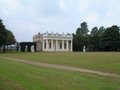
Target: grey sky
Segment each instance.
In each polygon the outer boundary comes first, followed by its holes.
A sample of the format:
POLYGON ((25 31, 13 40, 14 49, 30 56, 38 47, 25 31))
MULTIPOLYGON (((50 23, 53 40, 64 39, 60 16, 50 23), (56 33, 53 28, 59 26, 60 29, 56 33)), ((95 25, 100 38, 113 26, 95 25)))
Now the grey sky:
POLYGON ((120 0, 0 0, 0 17, 4 22, 5 26, 9 29, 14 33, 17 40, 18 41, 32 41, 32 39, 33 35, 39 33, 37 32, 44 33, 47 31, 57 33, 55 32, 64 33, 75 33, 76 30, 79 25, 84 21, 86 21, 88 24, 90 30, 95 26, 99 26, 97 27, 103 26, 108 27, 114 24, 118 25, 119 27, 120 19, 120 0))

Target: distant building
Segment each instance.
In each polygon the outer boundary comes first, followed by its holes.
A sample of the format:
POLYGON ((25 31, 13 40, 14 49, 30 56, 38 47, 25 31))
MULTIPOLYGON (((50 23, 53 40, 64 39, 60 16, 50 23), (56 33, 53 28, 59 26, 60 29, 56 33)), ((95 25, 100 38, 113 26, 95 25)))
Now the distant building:
POLYGON ((47 33, 49 32, 42 34, 38 33, 38 34, 33 36, 33 42, 36 42, 37 43, 36 48, 37 51, 74 51, 72 50, 73 48, 73 38, 71 34, 66 34, 62 33, 64 34, 55 33, 57 34, 53 33, 47 33))

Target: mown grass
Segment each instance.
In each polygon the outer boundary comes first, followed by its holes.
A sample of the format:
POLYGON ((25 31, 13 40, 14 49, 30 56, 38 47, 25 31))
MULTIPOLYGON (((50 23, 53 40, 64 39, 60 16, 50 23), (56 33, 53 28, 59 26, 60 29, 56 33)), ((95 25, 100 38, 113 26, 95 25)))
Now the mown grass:
POLYGON ((18 58, 23 59, 35 61, 42 62, 46 63, 59 64, 70 66, 79 67, 91 69, 103 71, 107 72, 111 72, 118 73, 120 74, 120 53, 118 52, 91 52, 83 53, 77 52, 65 53, 61 52, 60 54, 60 52, 56 53, 55 52, 51 53, 47 52, 43 52, 41 53, 9 53, 1 54, 0 56, 5 56, 14 58, 18 58))
POLYGON ((39 67, 32 65, 30 65, 22 63, 14 62, 1 59, 0 60, 0 90, 120 90, 120 79, 116 78, 108 77, 99 76, 91 74, 87 74, 83 73, 75 72, 64 70, 59 70, 47 68, 39 67))

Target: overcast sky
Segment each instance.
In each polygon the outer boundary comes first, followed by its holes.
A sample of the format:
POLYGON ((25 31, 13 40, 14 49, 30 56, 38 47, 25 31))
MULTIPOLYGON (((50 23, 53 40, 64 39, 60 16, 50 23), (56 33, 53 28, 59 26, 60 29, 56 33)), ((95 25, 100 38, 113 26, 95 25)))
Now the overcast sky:
POLYGON ((14 34, 18 42, 19 41, 32 41, 32 37, 39 32, 42 33, 48 32, 52 32, 57 33, 55 32, 64 33, 75 33, 77 28, 78 28, 83 21, 86 21, 88 24, 89 30, 90 30, 95 26, 99 27, 102 26, 108 27, 114 24, 119 26, 120 24, 120 0, 0 0, 0 17, 3 21, 3 22, 7 29, 11 30, 14 34))

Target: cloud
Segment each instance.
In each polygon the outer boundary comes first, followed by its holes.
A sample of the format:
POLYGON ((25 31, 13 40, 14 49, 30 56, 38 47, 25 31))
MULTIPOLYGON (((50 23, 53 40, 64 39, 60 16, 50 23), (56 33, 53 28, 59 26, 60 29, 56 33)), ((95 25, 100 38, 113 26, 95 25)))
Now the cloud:
POLYGON ((100 3, 101 5, 101 0, 91 0, 93 1, 89 0, 80 0, 79 3, 78 8, 79 6, 79 11, 80 13, 84 13, 92 11, 95 9, 99 8, 99 5, 101 8, 100 3), (95 8, 96 7, 98 8, 95 8))
POLYGON ((8 8, 12 10, 17 10, 21 5, 19 0, 5 0, 3 1, 8 8))
POLYGON ((6 27, 14 32, 16 37, 18 41, 23 41, 32 40, 32 36, 38 32, 43 33, 47 31, 50 32, 61 32, 59 33, 66 32, 74 33, 75 32, 77 27, 84 21, 86 21, 88 24, 90 30, 95 26, 109 26, 115 24, 120 25, 120 17, 119 19, 120 11, 120 1, 118 0, 0 0, 0 18, 2 18, 6 27), (23 33, 26 32, 28 33, 23 33))
POLYGON ((59 5, 62 10, 66 11, 67 9, 66 5, 65 4, 65 0, 59 0, 59 5))
POLYGON ((88 15, 87 14, 86 19, 88 22, 96 24, 99 20, 99 16, 96 14, 92 14, 94 13, 88 15))
POLYGON ((9 14, 7 10, 3 10, 4 15, 8 17, 9 15, 9 14))
POLYGON ((89 7, 89 0, 83 0, 85 1, 81 0, 80 0, 79 5, 79 9, 81 14, 82 13, 86 12, 89 7))

